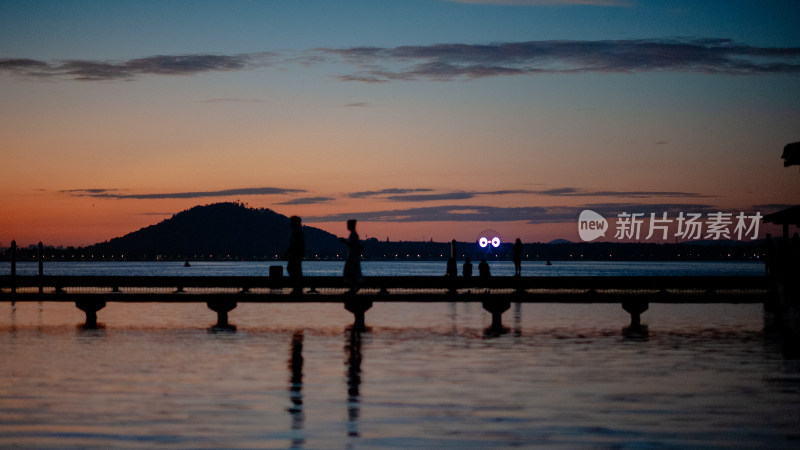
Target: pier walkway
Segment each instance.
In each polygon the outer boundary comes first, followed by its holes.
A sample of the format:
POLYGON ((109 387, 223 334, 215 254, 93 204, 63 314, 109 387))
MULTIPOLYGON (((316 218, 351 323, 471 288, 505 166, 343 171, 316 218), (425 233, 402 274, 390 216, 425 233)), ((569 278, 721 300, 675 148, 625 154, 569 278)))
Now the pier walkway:
POLYGON ((719 276, 705 277, 646 276, 522 277, 369 277, 365 278, 357 293, 351 293, 341 277, 303 277, 299 282, 288 277, 142 276, 0 276, 0 302, 74 302, 86 315, 86 327, 97 327, 97 311, 105 307, 107 302, 191 302, 204 303, 217 314, 217 328, 235 328, 228 322, 228 314, 239 303, 342 303, 347 310, 354 314, 354 327, 364 329, 365 313, 376 302, 480 302, 485 310, 492 315, 492 330, 502 330, 502 314, 514 303, 599 303, 620 304, 631 316, 630 330, 641 330, 640 315, 648 309, 649 303, 761 303, 768 305, 772 297, 770 280, 764 276, 742 277, 719 276), (292 293, 295 289, 303 294, 292 293))

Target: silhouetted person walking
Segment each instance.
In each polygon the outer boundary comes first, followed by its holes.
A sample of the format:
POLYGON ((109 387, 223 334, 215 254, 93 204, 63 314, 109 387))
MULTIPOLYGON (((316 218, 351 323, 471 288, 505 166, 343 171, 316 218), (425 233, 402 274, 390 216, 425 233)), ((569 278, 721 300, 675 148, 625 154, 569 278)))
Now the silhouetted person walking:
POLYGON ((350 287, 349 293, 353 294, 357 292, 360 284, 363 278, 360 263, 360 256, 363 251, 363 247, 359 240, 359 237, 356 231, 356 219, 351 219, 347 221, 347 228, 350 232, 348 239, 339 238, 348 248, 348 253, 345 264, 344 271, 344 280, 350 287))
POLYGON ((291 233, 289 243, 289 247, 286 252, 285 257, 287 261, 287 271, 292 282, 293 289, 292 294, 302 294, 302 288, 301 282, 302 274, 302 264, 305 254, 305 242, 302 227, 301 218, 297 216, 291 216, 290 223, 291 233))
POLYGON ((473 266, 470 260, 470 258, 466 257, 463 266, 463 276, 468 278, 472 276, 473 268, 473 266))
POLYGON ((491 276, 490 269, 490 268, 485 258, 482 258, 478 266, 479 274, 480 278, 487 278, 491 276))
POLYGON ((523 246, 520 239, 517 238, 512 248, 513 256, 513 260, 515 268, 515 276, 521 276, 521 263, 523 250, 523 246))

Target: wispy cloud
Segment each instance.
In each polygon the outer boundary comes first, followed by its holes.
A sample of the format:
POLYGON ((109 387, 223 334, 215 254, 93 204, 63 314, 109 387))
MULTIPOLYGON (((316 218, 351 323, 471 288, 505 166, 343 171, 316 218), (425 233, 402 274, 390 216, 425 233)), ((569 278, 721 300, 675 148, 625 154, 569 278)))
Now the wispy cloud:
POLYGON ((64 60, 50 62, 18 58, 0 59, 0 70, 26 76, 42 78, 67 78, 84 81, 121 80, 133 79, 143 75, 191 75, 207 72, 232 71, 243 70, 268 65, 273 53, 258 53, 227 55, 204 54, 188 55, 160 55, 117 62, 88 60, 64 60))
POLYGON ((295 205, 316 204, 328 202, 336 200, 335 198, 329 197, 301 197, 278 203, 276 204, 283 205, 295 205))
POLYGON ((573 208, 573 211, 587 209, 593 210, 607 218, 616 218, 617 214, 624 213, 642 213, 648 216, 653 213, 657 214, 666 213, 671 217, 677 216, 680 212, 687 213, 699 213, 705 215, 709 213, 721 211, 718 206, 706 204, 670 203, 595 203, 583 205, 579 208, 573 208))
POLYGON ((108 195, 114 192, 121 191, 118 189, 72 189, 70 190, 61 190, 58 192, 68 194, 73 196, 90 197, 95 196, 108 195))
POLYGON ((402 202, 423 202, 432 201, 472 199, 477 194, 469 192, 450 192, 452 193, 430 194, 421 194, 399 195, 394 195, 386 197, 386 200, 402 202))
MULTIPOLYGON (((345 194, 350 198, 374 198, 394 202, 417 203, 460 200, 467 200, 482 196, 514 195, 516 194, 558 197, 605 197, 638 199, 674 197, 679 198, 706 198, 711 196, 696 193, 671 191, 595 191, 572 187, 565 187, 545 190, 511 190, 436 192, 430 188, 390 188, 368 191, 362 191, 345 194)), ((273 187, 257 187, 207 191, 152 193, 131 193, 127 190, 119 189, 75 189, 58 191, 76 197, 88 197, 106 199, 174 199, 263 195, 280 195, 305 193, 305 190, 273 187)), ((314 204, 335 201, 335 197, 316 196, 295 198, 275 204, 287 205, 314 204)), ((458 207, 463 210, 464 206, 458 207)))
POLYGON ((427 207, 351 213, 337 214, 304 218, 305 222, 329 222, 342 221, 350 219, 356 219, 364 221, 387 222, 421 222, 444 221, 503 221, 528 220, 532 217, 546 213, 548 209, 537 207, 502 208, 487 206, 471 206, 467 209, 462 205, 427 207))
MULTIPOLYGON (((621 73, 660 72, 682 72, 737 75, 792 74, 800 73, 800 47, 767 47, 753 46, 727 39, 664 39, 601 40, 597 41, 557 40, 475 44, 453 43, 417 46, 381 47, 321 48, 290 54, 266 52, 224 55, 216 54, 158 55, 121 61, 71 60, 44 61, 26 58, 0 58, 0 71, 35 78, 63 78, 87 81, 130 80, 147 75, 193 75, 208 72, 225 72, 246 70, 278 64, 295 64, 302 68, 326 63, 331 58, 356 66, 356 72, 338 75, 342 81, 377 82, 423 80, 449 81, 501 76, 602 72, 621 73)), ((618 6, 622 2, 610 0, 554 0, 529 4, 588 4, 618 6)), ((348 106, 368 106, 357 101, 348 106)))
POLYGON ((348 197, 353 198, 362 198, 379 196, 386 195, 391 195, 406 194, 416 192, 432 192, 434 189, 424 188, 413 188, 409 189, 405 188, 388 188, 380 190, 364 191, 356 192, 348 194, 348 197))
MULTIPOLYGON (((665 197, 680 198, 705 198, 710 196, 697 193, 674 191, 613 191, 599 190, 595 191, 572 187, 564 187, 545 190, 508 190, 486 191, 461 191, 440 193, 416 194, 398 193, 402 195, 386 195, 383 199, 396 202, 427 202, 471 199, 480 196, 517 195, 537 195, 555 197, 603 197, 626 198, 635 198, 639 199, 665 197)), ((393 192, 384 192, 389 190, 383 191, 370 191, 371 196, 379 196, 387 194, 397 194, 393 192)), ((425 192, 433 192, 433 189, 424 189, 425 192)), ((406 191, 417 191, 408 188, 406 191)))
POLYGON ((694 198, 706 198, 712 196, 697 193, 674 191, 589 191, 578 188, 570 187, 559 188, 539 191, 532 191, 539 195, 565 197, 611 197, 634 198, 671 197, 694 198))
POLYGON ((325 54, 336 55, 348 62, 365 69, 359 72, 338 76, 343 81, 382 82, 398 80, 439 80, 472 79, 497 76, 600 72, 630 73, 659 71, 746 75, 800 72, 800 47, 760 47, 741 44, 729 39, 646 39, 642 40, 560 41, 537 41, 502 43, 482 45, 466 44, 441 44, 422 46, 379 47, 323 48, 317 50, 325 54))
POLYGON ((292 194, 306 192, 303 190, 268 187, 260 187, 256 188, 247 188, 210 191, 180 192, 162 193, 140 194, 135 193, 131 194, 127 193, 119 189, 83 189, 63 190, 59 192, 78 197, 86 197, 110 199, 182 199, 212 197, 242 196, 257 195, 292 194))
POLYGON ((613 218, 621 212, 649 214, 654 213, 658 214, 666 212, 671 216, 680 212, 705 214, 717 211, 714 206, 705 204, 663 203, 650 204, 632 203, 598 203, 579 206, 517 207, 473 206, 454 205, 400 209, 365 212, 355 212, 303 218, 307 222, 334 222, 355 219, 363 221, 382 222, 438 222, 445 221, 468 222, 493 222, 524 221, 532 224, 576 222, 581 209, 590 209, 608 218, 613 218))

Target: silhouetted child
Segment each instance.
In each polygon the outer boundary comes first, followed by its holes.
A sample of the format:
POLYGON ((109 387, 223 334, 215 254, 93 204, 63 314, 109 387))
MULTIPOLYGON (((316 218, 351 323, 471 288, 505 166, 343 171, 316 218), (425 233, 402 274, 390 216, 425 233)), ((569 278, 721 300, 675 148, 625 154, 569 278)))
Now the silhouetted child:
POLYGON ((518 237, 515 243, 512 248, 513 256, 513 260, 515 268, 515 276, 521 276, 521 263, 523 250, 523 246, 520 239, 518 237))
POLYGON ((480 278, 487 278, 491 276, 489 266, 485 258, 482 258, 478 266, 479 274, 480 278))
POLYGON ((359 240, 359 237, 356 231, 356 219, 351 219, 347 221, 347 228, 350 232, 348 239, 340 238, 340 241, 348 247, 348 254, 345 262, 344 271, 344 279, 347 285, 351 287, 348 293, 353 294, 357 292, 360 284, 363 280, 360 263, 360 256, 363 251, 363 247, 359 240))
POLYGON ((463 266, 463 276, 466 277, 471 277, 472 275, 473 270, 473 266, 470 260, 470 258, 466 257, 463 266))
POLYGON ((285 255, 287 262, 287 271, 292 282, 293 288, 292 294, 302 294, 301 280, 302 276, 302 264, 305 254, 305 243, 302 228, 301 218, 293 215, 290 219, 290 225, 291 231, 289 245, 285 255))

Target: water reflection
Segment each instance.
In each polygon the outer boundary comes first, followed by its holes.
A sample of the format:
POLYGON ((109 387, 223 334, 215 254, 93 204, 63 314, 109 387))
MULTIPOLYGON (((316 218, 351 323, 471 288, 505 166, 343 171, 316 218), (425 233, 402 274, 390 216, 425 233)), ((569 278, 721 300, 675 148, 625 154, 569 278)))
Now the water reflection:
POLYGON ((305 417, 303 409, 303 396, 302 392, 303 382, 303 358, 302 354, 303 346, 304 334, 303 330, 299 330, 294 333, 292 338, 288 366, 290 372, 289 387, 289 395, 292 405, 288 410, 291 416, 292 439, 290 448, 302 448, 305 443, 304 431, 304 421, 305 417))
POLYGON ((348 420, 347 424, 348 436, 353 437, 359 437, 358 423, 360 412, 360 395, 361 373, 362 353, 361 349, 362 339, 362 334, 356 327, 351 327, 346 330, 347 344, 345 348, 347 372, 347 388, 348 395, 347 404, 348 420))
POLYGON ((664 305, 652 309, 651 323, 656 324, 647 343, 620 339, 621 321, 627 318, 617 305, 521 305, 518 325, 515 304, 506 314, 509 327, 522 329, 521 339, 509 335, 487 343, 480 338, 487 318, 479 304, 421 304, 375 310, 375 330, 367 334, 344 329, 341 317, 310 316, 301 304, 285 324, 273 325, 269 309, 264 322, 246 322, 238 334, 207 335, 202 322, 206 312, 187 308, 190 327, 163 320, 151 326, 121 319, 125 317, 168 317, 176 312, 158 304, 140 304, 126 316, 118 313, 107 330, 77 330, 73 304, 47 304, 44 328, 39 332, 35 303, 17 302, 17 332, 9 332, 9 305, 0 322, 0 361, 14 361, 0 366, 0 412, 10 418, 0 430, 0 446, 113 447, 117 446, 339 448, 372 446, 399 447, 535 447, 542 444, 572 448, 626 446, 653 447, 789 447, 797 438, 797 413, 800 400, 800 362, 781 358, 782 341, 764 338, 760 305, 664 305))
POLYGON ((16 315, 17 313, 16 302, 12 301, 11 303, 10 316, 11 331, 16 331, 17 321, 16 315))
POLYGON ((457 321, 458 317, 457 310, 457 302, 449 302, 450 309, 451 327, 451 333, 454 337, 458 332, 458 326, 457 321))
POLYGON ((76 337, 78 338, 78 342, 87 343, 97 339, 104 338, 108 338, 108 333, 104 324, 98 324, 98 326, 94 328, 88 328, 81 324, 75 327, 76 333, 76 337))

